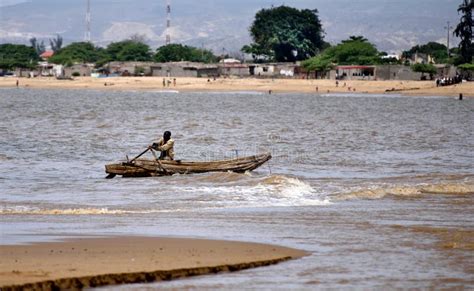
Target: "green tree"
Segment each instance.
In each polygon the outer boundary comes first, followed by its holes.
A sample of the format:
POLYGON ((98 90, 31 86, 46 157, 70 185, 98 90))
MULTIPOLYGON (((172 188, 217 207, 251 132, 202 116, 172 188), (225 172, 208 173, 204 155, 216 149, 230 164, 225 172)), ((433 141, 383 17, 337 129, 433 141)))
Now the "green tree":
POLYGON ((432 56, 434 59, 436 63, 448 63, 449 61, 446 45, 435 42, 428 42, 428 43, 420 46, 420 45, 413 46, 410 50, 406 51, 403 52, 404 59, 405 58, 410 58, 417 53, 427 54, 432 56))
POLYGON ((316 55, 325 45, 323 34, 324 33, 316 9, 312 10, 306 9, 300 10, 286 6, 282 6, 268 9, 263 9, 256 13, 255 18, 250 28, 250 32, 254 42, 241 48, 243 52, 250 54, 256 59, 262 57, 267 60, 282 61, 290 61, 303 60, 316 55))
POLYGON ((468 63, 460 65, 457 67, 463 70, 469 71, 473 71, 474 73, 474 63, 468 63))
POLYGON ((468 80, 472 80, 474 73, 474 63, 468 63, 460 65, 457 67, 461 70, 463 77, 467 79, 468 80))
POLYGON ((63 42, 63 38, 59 35, 57 35, 56 38, 48 40, 50 41, 50 45, 53 52, 56 53, 62 48, 63 42))
POLYGON ((33 68, 36 66, 39 59, 38 55, 35 49, 31 47, 25 45, 7 44, 0 44, 0 68, 10 70, 17 68, 33 68))
POLYGON ((150 49, 148 45, 138 41, 132 40, 125 40, 118 42, 114 42, 108 45, 105 52, 109 61, 144 61, 144 62, 152 60, 152 55, 150 49))
POLYGON ((473 36, 474 38, 473 31, 474 23, 473 16, 474 4, 474 0, 463 0, 462 4, 458 7, 458 11, 461 15, 460 21, 454 31, 454 35, 462 39, 459 44, 460 59, 460 63, 471 63, 473 59, 474 51, 473 36))
POLYGON ((326 54, 321 54, 319 55, 304 61, 301 63, 302 67, 306 69, 308 72, 319 71, 324 72, 333 68, 334 64, 332 63, 332 59, 326 54))
POLYGON ((94 63, 104 57, 103 53, 103 49, 97 48, 90 42, 75 42, 61 49, 54 55, 49 59, 50 62, 69 66, 75 63, 94 63))
POLYGON ((153 59, 158 62, 170 62, 187 61, 196 62, 210 63, 218 61, 216 57, 211 51, 203 49, 199 49, 194 47, 178 44, 170 44, 158 48, 156 53, 153 59))
POLYGON ((348 39, 343 41, 339 44, 330 48, 326 49, 323 53, 325 59, 331 60, 331 62, 336 63, 340 65, 369 65, 381 63, 380 54, 374 45, 365 38, 361 36, 352 36, 348 39))
POLYGON ((31 45, 35 50, 38 56, 40 56, 44 51, 45 53, 46 47, 45 49, 44 41, 41 41, 41 43, 35 38, 37 37, 34 37, 29 40, 31 45))
POLYGON ((417 63, 419 64, 415 64, 411 67, 414 72, 421 72, 422 74, 422 79, 424 79, 424 75, 425 73, 429 74, 431 79, 433 79, 433 75, 437 73, 437 70, 435 66, 431 64, 425 64, 417 63))

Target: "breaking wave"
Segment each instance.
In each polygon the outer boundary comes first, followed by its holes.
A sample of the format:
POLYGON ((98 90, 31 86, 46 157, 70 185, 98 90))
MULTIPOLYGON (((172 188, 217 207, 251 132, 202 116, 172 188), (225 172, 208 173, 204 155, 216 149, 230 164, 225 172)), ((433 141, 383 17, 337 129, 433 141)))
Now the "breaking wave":
POLYGON ((450 195, 470 195, 474 194, 474 184, 438 184, 434 185, 427 185, 405 186, 388 187, 386 188, 378 187, 370 188, 344 193, 340 193, 334 196, 333 200, 369 199, 380 199, 389 196, 407 197, 427 194, 450 195))
POLYGON ((250 174, 244 175, 232 173, 226 173, 225 175, 219 174, 208 175, 201 178, 200 182, 207 182, 207 185, 199 186, 181 187, 177 187, 177 191, 196 194, 196 196, 209 197, 213 197, 207 202, 212 203, 220 208, 259 207, 275 207, 295 206, 326 205, 330 203, 324 193, 320 193, 309 184, 296 178, 279 175, 274 175, 263 177, 255 177, 250 174))
MULTIPOLYGON (((42 209, 38 207, 20 206, 15 206, 11 207, 4 207, 0 208, 0 215, 110 215, 133 214, 142 214, 159 213, 172 212, 167 210, 123 210, 103 208, 80 208, 58 209, 42 209)), ((180 210, 173 210, 174 213, 180 210)))

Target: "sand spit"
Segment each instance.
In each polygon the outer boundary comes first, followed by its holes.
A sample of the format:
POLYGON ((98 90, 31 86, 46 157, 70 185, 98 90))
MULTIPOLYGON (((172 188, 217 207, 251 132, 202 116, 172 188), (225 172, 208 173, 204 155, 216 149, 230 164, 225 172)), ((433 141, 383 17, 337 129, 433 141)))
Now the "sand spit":
POLYGON ((11 290, 40 289, 42 290, 77 289, 110 285, 153 282, 207 274, 236 271, 275 264, 280 262, 305 256, 307 252, 284 247, 254 243, 193 239, 137 237, 113 237, 111 238, 84 238, 60 242, 40 243, 29 245, 0 246, 0 290, 11 290))
MULTIPOLYGON (((163 87, 162 83, 163 77, 124 77, 102 78, 78 77, 73 80, 59 80, 49 77, 40 78, 19 78, 19 88, 64 89, 93 89, 111 91, 133 90, 175 92, 206 92, 210 91, 221 92, 250 92, 295 93, 311 93, 316 94, 339 93, 353 93, 382 94, 391 95, 395 94, 421 96, 440 96, 457 97, 462 93, 464 98, 474 97, 474 81, 445 87, 436 87, 435 81, 339 81, 337 87, 334 80, 275 79, 239 78, 219 78, 215 80, 204 78, 177 78, 176 86, 163 87)), ((15 88, 17 78, 3 77, 0 81, 0 88, 15 88)))

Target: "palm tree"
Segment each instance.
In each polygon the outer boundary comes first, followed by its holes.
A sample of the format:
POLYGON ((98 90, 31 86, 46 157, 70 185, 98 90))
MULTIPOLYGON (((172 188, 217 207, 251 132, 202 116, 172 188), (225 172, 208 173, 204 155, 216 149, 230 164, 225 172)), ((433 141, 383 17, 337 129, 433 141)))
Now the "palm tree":
POLYGON ((474 4, 474 0, 463 0, 463 3, 459 7, 457 11, 461 14, 460 22, 459 23, 454 31, 454 35, 462 39, 459 46, 461 56, 464 63, 471 63, 473 59, 474 50, 473 39, 474 38, 473 31, 474 22, 473 17, 474 4))

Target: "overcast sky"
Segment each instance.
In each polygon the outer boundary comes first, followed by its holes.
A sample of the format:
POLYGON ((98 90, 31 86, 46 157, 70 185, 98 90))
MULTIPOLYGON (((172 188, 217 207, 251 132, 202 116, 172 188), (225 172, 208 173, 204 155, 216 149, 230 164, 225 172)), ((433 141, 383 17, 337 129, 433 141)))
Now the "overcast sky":
MULTIPOLYGON (((239 50, 241 46, 251 41, 248 30, 255 14, 260 8, 283 5, 299 8, 317 9, 326 34, 326 40, 334 44, 352 35, 364 35, 380 49, 391 51, 398 51, 409 48, 413 45, 430 41, 446 43, 447 37, 446 25, 448 20, 453 27, 458 21, 457 8, 462 1, 458 0, 293 0, 289 1, 277 0, 172 0, 172 39, 176 42, 199 46, 204 45, 215 50, 224 47, 230 50, 239 50)), ((46 40, 58 34, 62 35, 67 43, 84 40, 86 0, 0 0, 0 42, 10 42, 23 43, 32 37, 46 40)), ((90 0, 92 9, 92 40, 99 45, 105 45, 110 42, 124 39, 134 34, 143 34, 149 39, 151 45, 158 46, 164 41, 165 17, 165 0, 90 0)))

